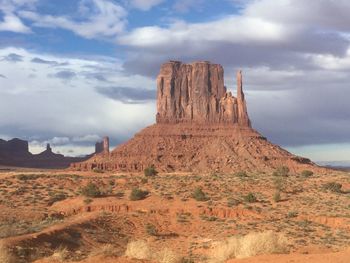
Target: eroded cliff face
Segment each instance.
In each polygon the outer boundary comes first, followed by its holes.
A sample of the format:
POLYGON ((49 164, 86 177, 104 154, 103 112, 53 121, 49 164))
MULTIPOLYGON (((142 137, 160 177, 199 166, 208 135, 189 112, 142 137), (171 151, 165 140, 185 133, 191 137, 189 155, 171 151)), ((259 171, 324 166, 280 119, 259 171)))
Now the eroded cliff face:
POLYGON ((227 91, 224 82, 224 71, 222 66, 217 64, 212 64, 209 62, 195 62, 191 64, 185 64, 175 61, 171 61, 162 65, 157 80, 157 123, 221 123, 236 124, 250 127, 250 123, 242 89, 241 72, 239 72, 237 77, 240 77, 240 85, 237 85, 237 98, 227 91))

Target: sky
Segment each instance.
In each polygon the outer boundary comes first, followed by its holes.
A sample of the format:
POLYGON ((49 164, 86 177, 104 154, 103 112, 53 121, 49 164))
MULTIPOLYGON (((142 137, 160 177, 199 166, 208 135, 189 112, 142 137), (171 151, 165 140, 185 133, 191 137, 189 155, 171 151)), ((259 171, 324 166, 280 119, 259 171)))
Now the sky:
POLYGON ((235 71, 243 69, 245 92, 253 127, 274 143, 281 145, 292 152, 322 163, 350 163, 350 15, 350 1, 346 0, 177 0, 0 0, 0 138, 7 139, 18 137, 30 141, 30 151, 37 153, 45 149, 45 143, 51 143, 54 151, 73 156, 92 153, 95 142, 108 134, 114 147, 130 138, 142 128, 155 122, 156 77, 161 64, 169 60, 188 62, 206 60, 224 65, 226 86, 235 93, 235 71))

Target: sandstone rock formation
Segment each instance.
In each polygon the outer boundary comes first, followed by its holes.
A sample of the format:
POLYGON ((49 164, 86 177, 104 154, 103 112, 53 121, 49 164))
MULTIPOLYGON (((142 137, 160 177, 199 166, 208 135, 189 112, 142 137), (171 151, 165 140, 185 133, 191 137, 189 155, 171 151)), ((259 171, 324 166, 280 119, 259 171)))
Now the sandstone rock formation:
POLYGON ((154 165, 158 171, 208 172, 215 171, 227 172, 244 171, 270 171, 275 168, 284 165, 288 166, 292 172, 307 169, 312 170, 320 169, 308 159, 296 156, 271 143, 252 128, 248 115, 246 103, 243 91, 242 71, 237 72, 237 98, 228 92, 224 84, 224 72, 222 66, 205 62, 197 62, 190 64, 185 64, 175 61, 171 61, 162 65, 157 80, 157 105, 156 124, 148 127, 139 132, 130 140, 114 149, 109 155, 101 154, 95 155, 86 162, 71 164, 73 169, 89 170, 96 167, 100 169, 128 172, 140 172, 150 165, 154 165))
POLYGON ((250 123, 242 89, 242 82, 240 77, 240 90, 237 91, 237 98, 233 97, 232 94, 227 92, 224 83, 224 71, 221 65, 215 64, 211 64, 208 62, 197 62, 190 64, 186 64, 176 61, 171 61, 161 66, 157 81, 157 114, 156 119, 158 124, 165 123, 191 123, 204 124, 223 123, 232 124, 239 123, 240 125, 250 127, 250 123))

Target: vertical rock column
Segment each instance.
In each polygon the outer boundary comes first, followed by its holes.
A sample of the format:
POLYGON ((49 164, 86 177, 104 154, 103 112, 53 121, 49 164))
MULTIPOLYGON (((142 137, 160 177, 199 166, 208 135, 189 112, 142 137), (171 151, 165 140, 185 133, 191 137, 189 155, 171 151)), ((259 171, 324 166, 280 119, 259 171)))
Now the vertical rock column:
POLYGON ((237 73, 237 97, 238 117, 238 123, 242 126, 244 126, 251 127, 251 123, 248 116, 247 108, 245 99, 243 91, 242 78, 242 73, 240 69, 237 73))

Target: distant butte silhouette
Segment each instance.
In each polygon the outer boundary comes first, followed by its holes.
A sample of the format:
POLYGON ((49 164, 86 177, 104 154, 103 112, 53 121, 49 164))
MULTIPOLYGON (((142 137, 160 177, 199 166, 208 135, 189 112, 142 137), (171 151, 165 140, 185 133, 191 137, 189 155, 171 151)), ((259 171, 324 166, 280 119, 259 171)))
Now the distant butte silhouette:
POLYGON ((237 74, 237 98, 228 92, 224 84, 224 70, 221 65, 203 61, 187 64, 177 61, 171 61, 162 65, 157 80, 157 106, 156 123, 138 132, 133 138, 117 147, 110 153, 105 151, 95 155, 87 161, 70 165, 72 169, 90 170, 96 168, 103 170, 129 172, 139 172, 152 165, 159 171, 168 172, 207 172, 270 171, 280 166, 288 166, 291 171, 312 170, 322 169, 308 159, 296 156, 278 146, 273 144, 253 129, 249 118, 243 90, 243 80, 241 70, 237 74))

